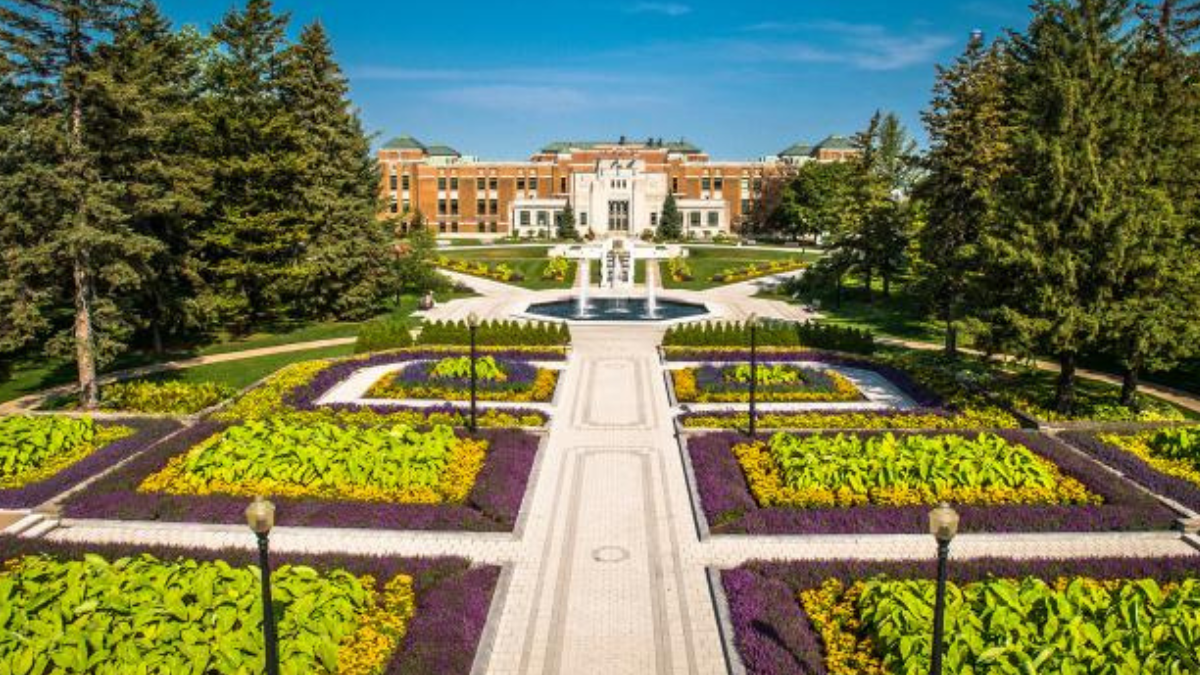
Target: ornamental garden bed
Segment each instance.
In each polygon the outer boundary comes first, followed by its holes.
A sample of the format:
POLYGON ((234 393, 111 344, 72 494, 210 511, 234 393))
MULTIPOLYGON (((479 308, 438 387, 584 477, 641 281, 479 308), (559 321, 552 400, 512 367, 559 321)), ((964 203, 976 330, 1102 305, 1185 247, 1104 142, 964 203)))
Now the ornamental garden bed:
MULTIPOLYGON (((977 559, 950 563, 947 595, 945 673, 989 672, 1090 673, 1185 673, 1200 669, 1200 575, 1192 558, 1035 560, 977 559)), ((933 561, 903 562, 829 561, 798 563, 753 563, 720 573, 737 650, 749 675, 792 675, 924 673, 929 671, 936 569, 933 561)))
POLYGON ((184 431, 68 499, 62 508, 65 517, 134 520, 155 520, 235 524, 243 522, 245 504, 254 495, 270 496, 278 502, 280 525, 426 530, 513 531, 540 443, 539 436, 515 430, 487 430, 473 437, 444 426, 422 430, 389 420, 361 425, 310 417, 284 417, 231 424, 208 420, 184 431))
MULTIPOLYGON (((65 545, 3 537, 0 582, 5 599, 0 619, 0 658, 14 673, 61 672, 123 673, 132 672, 263 672, 262 606, 256 555, 248 551, 217 551, 137 546, 65 545)), ((273 610, 276 616, 282 673, 316 673, 466 675, 471 672, 499 576, 498 567, 472 567, 468 561, 453 558, 413 559, 275 554, 272 560, 273 610)))
POLYGON ((122 419, 118 421, 97 421, 92 418, 61 415, 0 417, 0 508, 32 508, 44 503, 81 482, 107 469, 179 428, 178 422, 159 419, 122 419))
MULTIPOLYGON (((185 382, 166 379, 138 379, 105 384, 100 387, 100 409, 106 412, 118 412, 173 415, 193 415, 214 407, 236 395, 239 390, 227 384, 215 382, 185 382)), ((72 394, 68 396, 52 397, 41 406, 46 410, 78 409, 78 397, 72 394)))
MULTIPOLYGON (((464 401, 470 398, 471 376, 471 360, 469 356, 451 356, 440 359, 415 361, 376 382, 366 393, 367 398, 382 399, 428 399, 450 401, 464 401)), ((475 359, 476 393, 478 400, 520 403, 552 401, 558 382, 559 371, 538 367, 526 360, 506 359, 488 355, 475 359)))
POLYGON ((1176 515, 1152 496, 1049 437, 1029 432, 999 431, 989 433, 953 432, 853 432, 846 434, 795 433, 750 439, 730 432, 686 437, 686 455, 694 480, 697 500, 712 534, 889 534, 918 533, 926 530, 928 507, 941 501, 952 501, 962 514, 964 531, 983 532, 1098 531, 1157 530, 1171 527, 1176 515))
POLYGON ((1200 427, 1170 427, 1130 433, 1106 432, 1065 432, 1059 436, 1139 484, 1196 512, 1200 512, 1200 427))
MULTIPOLYGON (((763 402, 849 402, 866 400, 851 380, 836 371, 785 362, 766 362, 758 364, 756 371, 756 400, 763 402)), ((751 373, 750 364, 706 364, 698 367, 671 370, 671 379, 676 399, 682 403, 748 402, 751 373)))

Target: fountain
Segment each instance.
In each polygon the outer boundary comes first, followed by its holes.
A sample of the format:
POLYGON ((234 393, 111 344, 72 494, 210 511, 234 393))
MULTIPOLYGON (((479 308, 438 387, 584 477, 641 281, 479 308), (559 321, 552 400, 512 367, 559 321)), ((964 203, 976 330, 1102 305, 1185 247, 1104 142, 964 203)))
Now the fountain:
POLYGON ((577 300, 576 313, 576 318, 583 319, 588 318, 590 307, 588 301, 588 291, 590 284, 590 259, 586 257, 582 257, 579 262, 579 276, 581 283, 577 300))
POLYGON ((657 274, 657 261, 646 260, 646 277, 647 293, 646 310, 648 318, 652 319, 656 319, 658 314, 658 308, 656 294, 656 286, 658 281, 657 274), (652 275, 651 268, 654 267, 656 273, 652 275))

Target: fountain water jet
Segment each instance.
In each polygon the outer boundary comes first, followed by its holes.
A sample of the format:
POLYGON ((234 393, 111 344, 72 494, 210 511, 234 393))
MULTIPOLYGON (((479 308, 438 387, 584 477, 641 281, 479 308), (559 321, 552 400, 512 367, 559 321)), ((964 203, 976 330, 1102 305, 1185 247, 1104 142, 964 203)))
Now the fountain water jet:
POLYGON ((577 300, 576 315, 579 318, 587 318, 589 314, 588 291, 590 283, 590 266, 588 257, 581 257, 579 264, 579 276, 582 282, 577 300))
POLYGON ((657 263, 654 261, 646 260, 646 267, 647 303, 647 316, 652 319, 657 318, 658 310, 656 294, 657 274, 657 263), (655 270, 652 274, 652 266, 655 270))

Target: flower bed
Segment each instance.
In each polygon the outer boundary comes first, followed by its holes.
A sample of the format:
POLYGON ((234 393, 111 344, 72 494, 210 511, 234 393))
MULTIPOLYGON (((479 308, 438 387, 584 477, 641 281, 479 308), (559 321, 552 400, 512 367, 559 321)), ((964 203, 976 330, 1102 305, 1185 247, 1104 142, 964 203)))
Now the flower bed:
POLYGON ((514 527, 539 445, 538 436, 517 431, 484 431, 475 440, 457 436, 437 458, 433 449, 447 440, 439 436, 418 435, 419 449, 406 450, 412 439, 403 439, 389 450, 386 428, 357 435, 337 434, 320 424, 288 429, 297 423, 291 419, 235 429, 216 421, 203 422, 186 430, 68 499, 63 507, 67 517, 196 522, 241 523, 247 499, 254 491, 277 496, 280 525, 432 530, 509 531, 514 527), (303 445, 307 442, 340 444, 337 457, 303 445), (287 433, 286 445, 265 441, 287 433))
POLYGON ((434 259, 435 265, 441 268, 457 272, 490 279, 502 282, 519 282, 524 280, 523 275, 503 262, 493 265, 480 261, 453 260, 445 256, 440 256, 434 259))
MULTIPOLYGON (((10 584, 6 595, 5 636, 0 636, 0 661, 29 669, 12 672, 132 672, 140 667, 163 672, 262 672, 261 604, 255 555, 249 551, 213 551, 137 546, 60 545, 42 541, 5 538, 0 548, 6 556, 0 585, 10 584)), ((460 558, 412 559, 274 554, 272 579, 282 672, 309 673, 464 675, 470 673, 499 575, 497 567, 474 567, 460 558)))
MULTIPOLYGON (((436 361, 417 361, 375 383, 367 393, 367 397, 381 399, 427 399, 453 401, 469 400, 470 394, 470 357, 449 357, 436 361)), ((558 383, 558 371, 536 368, 530 362, 485 356, 476 360, 476 392, 478 400, 522 403, 551 401, 558 383)))
MULTIPOLYGON (((927 530, 927 499, 910 500, 911 493, 896 492, 893 504, 875 503, 854 495, 870 492, 864 480, 861 490, 849 485, 833 487, 832 505, 815 505, 802 508, 783 505, 778 501, 756 499, 752 483, 762 476, 753 473, 750 482, 734 450, 747 442, 745 437, 730 433, 715 433, 687 438, 687 450, 701 507, 713 534, 853 534, 914 533, 927 530)), ((1146 530, 1170 528, 1175 518, 1174 513, 1133 485, 1114 478, 1101 467, 1067 449, 1049 437, 1026 432, 998 431, 997 436, 1009 444, 1018 445, 1038 461, 1036 467, 1054 466, 1058 476, 1079 483, 1085 492, 1073 488, 1055 496, 1072 495, 1092 503, 1097 496, 1101 503, 1068 504, 1064 503, 1012 503, 990 504, 983 497, 1010 495, 1006 490, 978 493, 975 504, 961 505, 964 531, 997 532, 1146 530)), ((954 486, 964 496, 971 496, 971 491, 961 479, 954 486)), ((878 434, 862 434, 866 439, 878 434)))
MULTIPOLYGON (((1189 672, 1195 668, 1195 637, 1200 607, 1200 580, 1193 561, 1187 558, 1020 561, 989 559, 958 561, 951 565, 948 594, 946 672, 1014 672, 1038 658, 1037 672, 1097 672, 1095 664, 1135 663, 1131 672, 1189 672)), ((749 675, 813 675, 928 671, 935 567, 932 561, 904 562, 833 561, 801 563, 753 563, 721 573, 737 648, 749 675)))
POLYGON ((47 501, 78 483, 110 467, 119 461, 144 448, 179 427, 178 423, 167 420, 123 420, 119 423, 98 423, 87 417, 36 416, 36 417, 0 417, 0 508, 32 508, 47 501))
POLYGON ((711 280, 718 283, 736 283, 764 276, 800 270, 805 268, 809 265, 801 259, 791 259, 787 260, 775 260, 760 264, 755 263, 727 268, 714 275, 711 280))
POLYGON ((1124 474, 1129 478, 1156 493, 1174 500, 1195 511, 1200 511, 1200 448, 1196 445, 1200 438, 1200 428, 1190 427, 1152 430, 1134 434, 1120 434, 1084 432, 1065 432, 1060 436, 1092 456, 1124 474))
MULTIPOLYGON (((864 400, 862 394, 850 380, 835 371, 800 367, 785 363, 763 363, 757 367, 756 400, 763 402, 845 402, 864 400)), ((749 400, 750 366, 746 364, 735 365, 707 365, 670 371, 677 400, 681 402, 745 402, 749 400)))
MULTIPOLYGON (((100 408, 107 412, 133 412, 137 413, 190 415, 212 407, 237 394, 237 389, 223 383, 209 382, 192 383, 168 380, 146 380, 142 379, 117 382, 102 385, 100 391, 101 397, 100 408)), ((49 410, 78 409, 78 396, 51 398, 43 408, 49 410)))

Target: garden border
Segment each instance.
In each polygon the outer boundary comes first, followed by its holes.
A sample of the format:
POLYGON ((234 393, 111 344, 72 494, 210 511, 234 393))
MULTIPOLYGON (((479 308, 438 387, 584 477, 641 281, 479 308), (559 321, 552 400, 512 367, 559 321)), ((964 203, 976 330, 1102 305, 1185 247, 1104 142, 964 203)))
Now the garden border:
POLYGON ((125 426, 135 429, 133 434, 109 443, 64 468, 57 473, 40 481, 17 488, 0 490, 0 508, 11 509, 35 509, 46 504, 80 484, 111 469, 122 462, 137 456, 173 433, 183 428, 183 424, 173 418, 159 417, 142 417, 107 415, 92 417, 97 424, 125 426))
MULTIPOLYGON (((931 559, 915 561, 883 561, 837 560, 796 562, 754 562, 719 572, 721 584, 728 601, 727 611, 734 629, 734 646, 749 675, 827 675, 821 638, 808 619, 797 597, 798 591, 817 587, 826 579, 837 578, 847 581, 863 580, 882 574, 897 578, 936 578, 936 563, 931 559)), ((953 562, 949 568, 949 580, 959 583, 985 579, 991 576, 1054 578, 1060 576, 1083 576, 1102 579, 1133 578, 1152 578, 1162 581, 1198 576, 1195 559, 1182 556, 1173 558, 1106 558, 1017 560, 995 557, 953 562)))
POLYGON ((1115 433, 1119 435, 1135 435, 1141 432, 1153 431, 1163 426, 1147 426, 1139 431, 1131 429, 1120 431, 1096 430, 1059 432, 1058 436, 1073 447, 1105 465, 1120 475, 1159 496, 1170 500, 1194 513, 1200 513, 1200 486, 1184 479, 1163 473, 1132 453, 1099 439, 1099 435, 1107 433, 1115 433))
MULTIPOLYGON (((475 482, 465 504, 399 504, 291 498, 277 498, 277 523, 282 526, 347 527, 394 530, 491 532, 510 534, 521 524, 533 470, 545 447, 545 436, 520 430, 484 429, 477 435, 489 441, 488 459, 475 482)), ((236 422, 205 421, 182 431, 70 497, 62 505, 62 517, 81 520, 94 519, 241 524, 247 498, 227 495, 178 495, 137 492, 137 488, 145 478, 164 467, 171 459, 236 422)))
MULTIPOLYGON (((926 530, 928 506, 895 507, 869 506, 814 508, 760 507, 750 491, 740 466, 730 449, 748 440, 745 436, 729 431, 680 437, 685 470, 694 477, 692 504, 707 530, 708 537, 745 535, 906 534, 926 530)), ((1027 431, 1001 430, 988 432, 1022 445, 1056 465, 1064 474, 1082 482, 1092 492, 1104 498, 1105 503, 1098 506, 1010 505, 958 507, 963 517, 963 532, 996 533, 1136 531, 1170 529, 1179 516, 1138 485, 1113 479, 1108 468, 1052 437, 1027 431)), ((970 436, 979 432, 959 430, 947 431, 874 430, 851 433, 862 436, 895 435, 949 435, 970 436)), ((830 434, 829 430, 805 430, 794 435, 830 434)), ((758 435, 757 440, 767 440, 770 436, 758 435)))
MULTIPOLYGON (((372 574, 380 587, 397 574, 406 574, 413 577, 418 607, 404 638, 385 666, 386 675, 469 675, 481 651, 483 632, 498 596, 501 567, 493 565, 475 565, 465 558, 445 557, 420 558, 326 554, 273 553, 272 568, 285 564, 309 566, 319 570, 344 569, 357 575, 372 574), (488 599, 483 604, 475 600, 480 594, 488 599)), ((251 547, 216 549, 162 545, 59 543, 5 536, 0 538, 1 559, 42 554, 75 560, 90 552, 111 559, 148 553, 159 559, 171 560, 180 557, 203 561, 223 560, 235 567, 258 565, 257 554, 251 547)))

